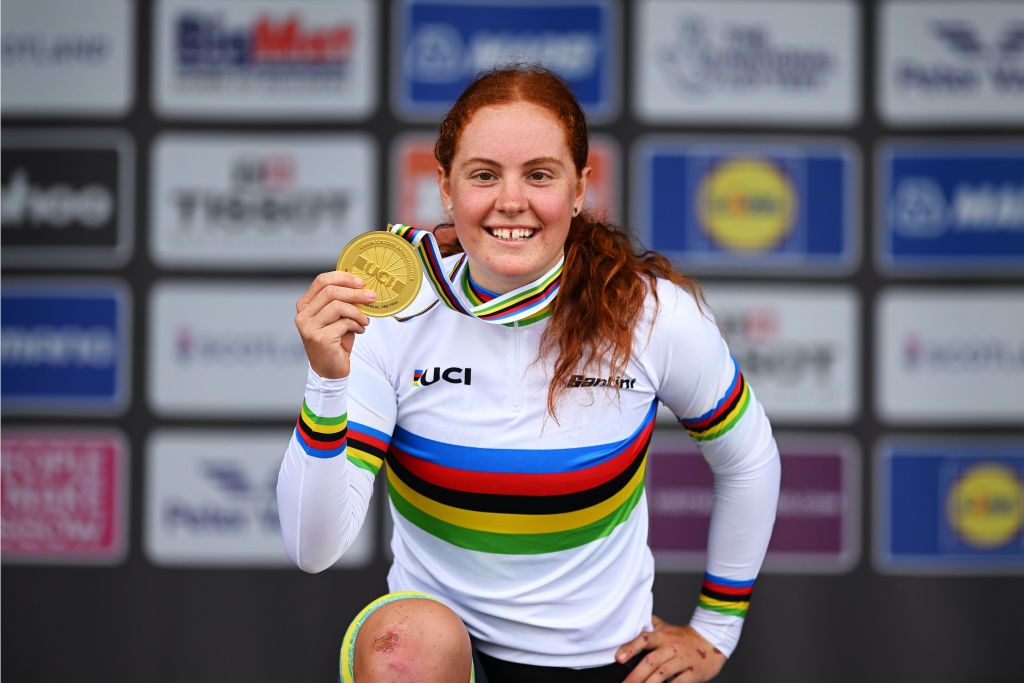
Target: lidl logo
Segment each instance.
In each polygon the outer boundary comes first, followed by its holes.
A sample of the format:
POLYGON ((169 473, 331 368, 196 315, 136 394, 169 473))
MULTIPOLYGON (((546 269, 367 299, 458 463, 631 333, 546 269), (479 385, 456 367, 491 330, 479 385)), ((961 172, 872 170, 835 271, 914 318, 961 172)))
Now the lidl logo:
POLYGON ((1024 441, 1017 439, 922 439, 900 438, 884 445, 876 455, 876 482, 875 565, 884 572, 911 574, 932 573, 959 574, 1024 573, 1024 441))
POLYGON ((707 174, 698 188, 697 203, 701 224, 711 237, 725 248, 741 252, 762 251, 775 247, 792 231, 796 206, 796 193, 791 180, 785 172, 771 163, 757 158, 727 160, 707 174))
POLYGON ((856 231, 859 200, 856 194, 859 161, 855 149, 843 141, 806 143, 714 141, 654 135, 640 141, 634 149, 634 184, 634 220, 645 246, 670 256, 683 270, 725 272, 777 271, 840 275, 851 270, 859 259, 856 231))
POLYGON ((1007 466, 997 463, 987 463, 974 466, 964 471, 950 490, 947 499, 947 515, 949 523, 965 544, 980 548, 997 548, 1012 541, 1020 534, 1024 512, 1024 488, 1018 475, 1007 466))

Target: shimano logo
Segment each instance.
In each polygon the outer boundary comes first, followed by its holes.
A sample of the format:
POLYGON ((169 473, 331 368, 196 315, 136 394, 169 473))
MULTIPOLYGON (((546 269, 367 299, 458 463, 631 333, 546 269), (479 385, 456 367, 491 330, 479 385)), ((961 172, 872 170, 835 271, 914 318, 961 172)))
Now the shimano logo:
POLYGON ((46 367, 100 369, 113 367, 117 361, 118 343, 114 331, 106 327, 56 326, 41 325, 32 327, 10 325, 3 327, 2 340, 2 364, 9 367, 13 366, 41 368, 46 367))
POLYGON ((622 377, 618 376, 612 377, 593 377, 581 375, 573 375, 568 382, 566 386, 571 388, 588 387, 607 387, 619 389, 633 389, 637 380, 634 378, 622 377))
POLYGON ((936 181, 923 177, 912 177, 902 180, 896 188, 891 208, 893 224, 903 236, 917 238, 933 238, 948 233, 1024 233, 1024 186, 1005 183, 961 183, 954 188, 951 199, 947 200, 942 188, 936 181))
POLYGON ((451 367, 443 370, 439 367, 435 367, 424 370, 420 369, 414 370, 413 377, 413 386, 416 387, 430 385, 442 380, 448 383, 457 384, 471 385, 472 373, 472 368, 465 368, 451 367))
POLYGON ((116 208, 112 189, 96 183, 73 184, 69 183, 34 184, 27 168, 20 167, 15 169, 3 187, 0 207, 3 229, 22 228, 52 228, 56 229, 80 226, 89 229, 104 228, 112 219, 116 208))
POLYGON ((541 62, 568 80, 590 77, 596 70, 600 53, 597 36, 584 32, 514 32, 507 30, 498 32, 482 31, 471 36, 467 43, 456 29, 446 24, 425 24, 418 28, 412 39, 407 67, 413 78, 425 83, 453 83, 499 64, 525 59, 541 62))

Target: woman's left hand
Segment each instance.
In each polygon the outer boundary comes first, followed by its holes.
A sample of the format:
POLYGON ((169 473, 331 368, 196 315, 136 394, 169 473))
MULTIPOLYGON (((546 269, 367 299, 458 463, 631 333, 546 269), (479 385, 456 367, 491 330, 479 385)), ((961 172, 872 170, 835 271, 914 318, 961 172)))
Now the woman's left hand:
POLYGON ((676 626, 665 622, 652 614, 653 631, 643 631, 635 639, 619 648, 616 654, 616 660, 623 664, 642 651, 649 651, 623 683, 662 683, 670 680, 674 683, 702 683, 710 680, 718 674, 726 662, 726 657, 691 626, 676 626))

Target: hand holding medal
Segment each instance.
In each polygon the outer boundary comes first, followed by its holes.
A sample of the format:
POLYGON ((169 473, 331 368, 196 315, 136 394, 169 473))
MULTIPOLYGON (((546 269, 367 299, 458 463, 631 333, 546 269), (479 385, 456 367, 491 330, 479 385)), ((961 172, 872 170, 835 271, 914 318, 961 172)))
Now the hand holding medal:
POLYGON ((386 317, 400 312, 409 306, 417 296, 422 280, 422 271, 419 259, 414 249, 407 240, 391 232, 371 231, 354 238, 343 250, 337 262, 336 270, 350 273, 362 279, 365 287, 376 294, 375 301, 356 305, 370 317, 386 317))

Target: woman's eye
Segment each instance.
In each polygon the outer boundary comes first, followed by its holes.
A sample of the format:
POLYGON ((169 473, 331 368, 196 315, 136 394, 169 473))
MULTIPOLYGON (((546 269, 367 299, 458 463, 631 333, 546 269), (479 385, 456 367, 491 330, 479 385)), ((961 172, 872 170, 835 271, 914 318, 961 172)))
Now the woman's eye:
POLYGON ((491 173, 486 171, 481 171, 475 175, 475 179, 483 181, 488 181, 493 180, 495 176, 491 173))
POLYGON ((537 181, 541 181, 545 180, 549 177, 545 172, 536 171, 530 174, 531 179, 537 181))

